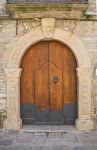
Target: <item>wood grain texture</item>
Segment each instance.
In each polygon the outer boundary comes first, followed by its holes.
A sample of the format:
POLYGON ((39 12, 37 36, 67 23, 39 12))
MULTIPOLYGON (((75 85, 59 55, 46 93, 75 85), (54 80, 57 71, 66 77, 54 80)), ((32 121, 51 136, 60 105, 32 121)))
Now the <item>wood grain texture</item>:
POLYGON ((76 71, 77 63, 74 55, 70 49, 66 46, 56 41, 53 41, 49 43, 49 58, 50 62, 52 62, 58 67, 61 69, 62 69, 62 75, 63 79, 62 77, 63 82, 62 85, 63 85, 62 87, 63 95, 64 103, 73 103, 77 101, 77 80, 76 71))
MULTIPOLYGON (((71 106, 75 104, 76 106, 77 102, 77 79, 76 72, 77 62, 72 52, 68 47, 57 41, 42 41, 30 47, 24 55, 21 64, 22 71, 20 88, 21 104, 33 104, 34 107, 35 105, 35 112, 39 119, 40 121, 41 119, 41 115, 42 113, 45 122, 46 118, 46 114, 48 115, 47 118, 50 119, 49 116, 49 112, 53 112, 51 113, 55 115, 56 114, 60 117, 55 117, 58 122, 58 118, 62 118, 61 113, 65 107, 63 106, 67 104, 71 106), (56 78, 57 76, 58 80, 56 83, 54 80, 55 76, 56 78)), ((51 120, 53 121, 53 116, 51 120)))
POLYGON ((49 109, 49 95, 48 80, 48 63, 46 63, 42 65, 39 69, 35 71, 35 104, 37 108, 37 111, 44 111, 49 109))
POLYGON ((42 65, 48 61, 48 43, 46 42, 40 42, 30 47, 25 54, 22 60, 21 65, 22 70, 21 81, 20 96, 21 94, 21 103, 30 103, 34 104, 35 98, 35 94, 34 96, 35 90, 34 92, 35 86, 34 88, 35 83, 33 82, 35 82, 35 78, 34 73, 35 75, 35 70, 36 70, 42 65))
POLYGON ((62 105, 63 107, 62 98, 62 70, 52 63, 49 63, 49 71, 50 85, 50 110, 61 111, 62 111, 62 105), (59 78, 59 81, 58 82, 54 82, 54 78, 57 77, 59 78))
POLYGON ((73 51, 71 51, 66 47, 64 47, 63 56, 64 56, 63 63, 64 64, 63 67, 63 81, 64 97, 64 103, 72 103, 77 102, 77 78, 76 73, 77 63, 75 58, 72 52, 73 51))

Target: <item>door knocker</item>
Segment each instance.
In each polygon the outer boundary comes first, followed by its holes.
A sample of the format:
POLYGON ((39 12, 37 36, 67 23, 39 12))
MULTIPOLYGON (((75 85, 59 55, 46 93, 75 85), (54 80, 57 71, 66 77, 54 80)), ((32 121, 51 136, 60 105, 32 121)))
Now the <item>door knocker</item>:
POLYGON ((55 83, 59 82, 59 77, 58 76, 54 76, 53 79, 54 84, 55 83))

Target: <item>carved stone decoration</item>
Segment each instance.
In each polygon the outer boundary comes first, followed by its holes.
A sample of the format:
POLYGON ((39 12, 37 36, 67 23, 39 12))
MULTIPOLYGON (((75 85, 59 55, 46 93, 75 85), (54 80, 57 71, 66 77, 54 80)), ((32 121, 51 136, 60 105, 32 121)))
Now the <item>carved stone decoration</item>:
POLYGON ((65 20, 64 23, 64 29, 67 30, 73 31, 76 26, 76 21, 74 20, 65 20))
POLYGON ((76 20, 60 20, 62 21, 58 20, 56 22, 56 26, 59 28, 61 28, 67 31, 73 32, 76 26, 77 22, 76 20))
POLYGON ((36 18, 37 19, 29 20, 19 20, 17 23, 17 34, 20 34, 25 33, 38 27, 42 24, 40 24, 40 19, 36 18))
POLYGON ((55 26, 55 18, 45 18, 41 19, 41 24, 42 28, 43 36, 48 38, 52 37, 54 32, 55 26))

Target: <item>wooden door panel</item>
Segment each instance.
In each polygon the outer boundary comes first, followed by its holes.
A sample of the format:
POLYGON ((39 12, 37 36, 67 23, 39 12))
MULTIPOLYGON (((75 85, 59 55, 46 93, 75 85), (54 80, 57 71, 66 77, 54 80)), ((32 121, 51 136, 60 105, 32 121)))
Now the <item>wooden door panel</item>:
POLYGON ((51 110, 55 110, 58 111, 56 110, 61 111, 62 109, 62 70, 57 67, 52 63, 49 63, 49 71, 50 85, 50 108, 51 110), (55 79, 57 76, 57 80, 55 79))
POLYGON ((63 110, 63 114, 64 124, 67 125, 74 125, 75 123, 75 121, 77 117, 77 104, 75 103, 68 103, 64 104, 63 110))
POLYGON ((73 68, 65 67, 67 69, 64 69, 63 76, 63 83, 64 97, 64 103, 76 103, 76 95, 77 97, 76 93, 77 95, 76 84, 76 76, 75 71, 77 71, 73 68))
MULTIPOLYGON (((77 109, 76 111, 77 105, 77 88, 76 90, 77 84, 76 71, 77 63, 75 58, 73 54, 68 47, 58 42, 54 41, 55 42, 50 42, 49 47, 49 58, 50 62, 51 62, 56 65, 55 66, 60 68, 62 73, 61 77, 62 76, 63 77, 62 82, 62 87, 60 88, 60 87, 58 88, 59 90, 57 93, 61 93, 59 92, 61 88, 62 89, 62 96, 57 94, 56 95, 56 96, 61 103, 63 99, 62 107, 63 113, 63 119, 65 124, 74 124, 75 120, 77 116, 76 115, 77 109)), ((52 105, 54 109, 56 101, 54 101, 55 103, 52 105)), ((57 103, 59 107, 60 105, 58 104, 58 100, 57 103)), ((52 120, 53 118, 53 113, 52 115, 52 120)), ((50 87, 52 84, 51 82, 50 87)), ((57 113, 54 114, 58 115, 57 113)), ((54 89, 56 88, 54 87, 53 87, 54 89)), ((55 72, 54 75, 56 74, 55 72)), ((52 98, 51 99, 52 101, 52 98)))
POLYGON ((62 69, 63 67, 63 45, 60 43, 56 41, 51 41, 53 42, 49 42, 49 61, 53 63, 58 67, 62 69))
POLYGON ((40 67, 40 68, 35 71, 35 117, 36 121, 44 121, 44 122, 49 120, 49 95, 48 80, 48 63, 45 64, 40 67))
POLYGON ((62 94, 62 73, 63 61, 63 57, 62 52, 63 54, 62 48, 63 48, 61 43, 60 43, 56 41, 50 41, 49 44, 49 70, 50 86, 50 121, 53 123, 57 124, 61 124, 63 120, 62 115, 63 104, 62 99, 63 101, 62 94), (60 81, 56 82, 55 83, 54 78, 58 78, 59 79, 56 79, 60 81))
POLYGON ((57 123, 60 121, 62 121, 62 109, 63 105, 62 98, 63 100, 62 95, 62 70, 52 63, 49 63, 49 71, 50 87, 50 121, 55 122, 53 121, 57 121, 57 123))
POLYGON ((63 108, 62 87, 62 76, 63 60, 63 53, 62 55, 63 51, 62 52, 63 48, 62 44, 56 41, 52 41, 50 42, 49 43, 49 69, 50 85, 50 121, 56 124, 62 124, 63 120, 62 112, 63 108), (58 82, 54 82, 54 78, 58 78, 59 81, 58 82))
POLYGON ((63 102, 64 100, 63 111, 64 123, 68 125, 68 124, 72 125, 70 124, 75 124, 75 121, 77 117, 77 80, 76 71, 77 63, 75 58, 72 52, 66 47, 64 47, 63 56, 64 56, 63 63, 64 64, 63 67, 63 92, 64 98, 63 102))
POLYGON ((32 65, 34 70, 35 70, 45 63, 48 62, 48 42, 39 42, 37 45, 36 43, 33 49, 33 59, 32 57, 33 62, 32 60, 33 66, 31 63, 31 67, 32 65))
POLYGON ((40 42, 30 47, 23 57, 21 64, 22 71, 21 80, 21 92, 20 90, 21 96, 21 116, 24 124, 50 124, 48 123, 58 124, 62 123, 67 124, 74 124, 77 117, 77 82, 76 71, 77 63, 75 58, 72 52, 68 47, 57 41, 51 41, 47 42, 43 41, 45 42, 40 42))
POLYGON ((49 109, 49 105, 48 101, 49 97, 49 93, 48 95, 49 91, 48 86, 45 85, 48 85, 48 63, 45 64, 39 68, 39 69, 35 71, 35 103, 37 107, 37 110, 42 111, 48 109, 49 109))
MULTIPOLYGON (((21 95, 21 116, 24 124, 31 124, 35 122, 35 107, 36 109, 35 104, 35 70, 42 66, 44 64, 48 61, 48 42, 40 42, 30 47, 25 54, 22 60, 21 65, 22 70, 21 81, 20 93, 21 95)), ((48 82, 45 86, 45 88, 48 87, 48 82)), ((37 72, 36 74, 36 79, 37 77, 37 72)), ((37 86, 39 85, 36 82, 37 86)))
POLYGON ((32 124, 32 123, 34 119, 34 114, 35 116, 34 111, 34 86, 31 85, 34 83, 34 73, 30 71, 24 70, 23 70, 21 78, 21 86, 22 84, 21 89, 21 116, 23 119, 22 118, 23 124, 32 124))
POLYGON ((31 85, 34 84, 34 73, 30 71, 26 71, 26 70, 22 72, 21 82, 22 86, 21 91, 21 98, 22 96, 21 102, 22 104, 26 103, 30 103, 34 104, 34 86, 31 85))
POLYGON ((72 52, 66 47, 65 46, 63 53, 64 58, 63 61, 63 65, 64 63, 63 68, 63 88, 64 92, 63 90, 64 96, 64 103, 76 103, 77 99, 77 82, 76 71, 77 63, 75 58, 72 52))
POLYGON ((20 91, 21 97, 21 103, 34 103, 34 95, 33 97, 34 93, 33 95, 34 91, 34 71, 38 68, 43 64, 48 61, 48 43, 46 42, 40 42, 38 43, 33 46, 31 46, 25 54, 23 58, 21 63, 21 67, 23 71, 22 70, 21 81, 21 93, 20 91))

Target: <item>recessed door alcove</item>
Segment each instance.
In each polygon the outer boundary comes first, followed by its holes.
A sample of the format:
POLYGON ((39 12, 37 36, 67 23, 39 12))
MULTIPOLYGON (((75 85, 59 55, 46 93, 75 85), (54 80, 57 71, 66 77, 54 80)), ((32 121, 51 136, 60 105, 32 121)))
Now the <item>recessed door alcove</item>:
MULTIPOLYGON (((54 28, 54 30, 52 34, 48 34, 48 30, 44 30, 40 27, 25 34, 18 39, 14 45, 14 46, 11 52, 8 57, 5 52, 4 59, 5 59, 9 58, 7 62, 7 66, 5 69, 7 89, 7 120, 6 118, 3 124, 4 129, 5 128, 14 129, 16 130, 21 128, 22 126, 22 122, 20 112, 20 81, 22 73, 22 68, 21 70, 20 66, 22 59, 31 45, 35 45, 33 44, 40 42, 38 41, 51 40, 56 40, 64 44, 65 46, 65 44, 69 47, 76 58, 78 67, 76 68, 77 80, 77 92, 78 98, 77 102, 78 108, 77 113, 78 111, 78 118, 77 116, 75 127, 80 130, 92 130, 95 128, 94 123, 95 123, 92 117, 92 101, 91 90, 92 72, 91 63, 87 50, 85 46, 78 36, 74 33, 56 28, 54 28)), ((61 70, 59 66, 55 62, 54 66, 51 62, 50 64, 52 64, 54 68, 57 68, 57 70, 61 70)), ((49 25, 47 18, 45 23, 49 25)), ((40 73, 42 68, 40 69, 38 68, 40 73)), ((54 80, 55 80, 56 83, 56 77, 54 80)), ((40 76, 36 77, 39 78, 39 77, 40 76)), ((63 71, 58 71, 61 72, 63 71)))
POLYGON ((44 125, 53 124, 58 125, 62 124, 69 125, 74 125, 77 117, 77 77, 76 73, 77 63, 76 59, 71 50, 65 45, 57 41, 42 41, 33 45, 27 50, 22 59, 21 64, 22 72, 20 81, 21 85, 20 91, 21 113, 21 117, 24 125, 25 124, 46 124, 44 125))

